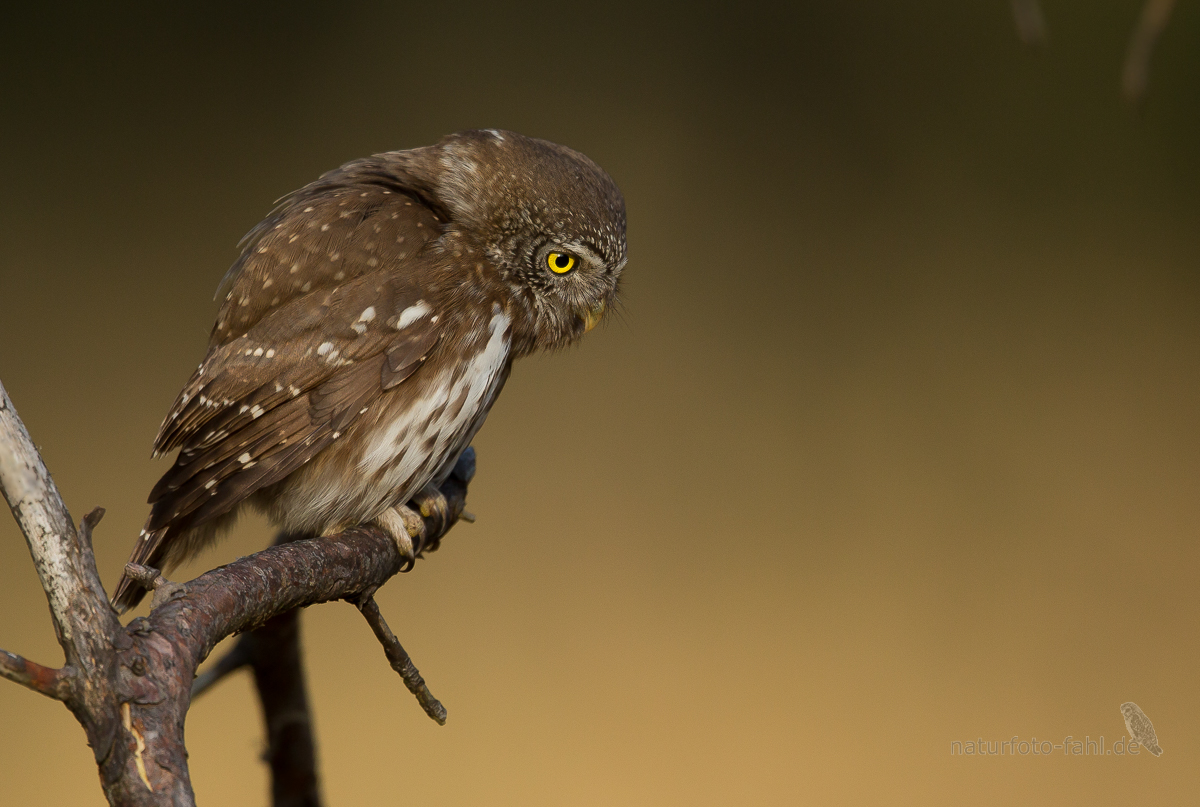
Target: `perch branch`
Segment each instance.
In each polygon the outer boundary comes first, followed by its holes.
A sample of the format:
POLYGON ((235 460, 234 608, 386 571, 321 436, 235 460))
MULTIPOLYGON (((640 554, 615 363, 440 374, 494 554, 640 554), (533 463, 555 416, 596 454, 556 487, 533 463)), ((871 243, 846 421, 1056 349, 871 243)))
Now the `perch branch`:
MULTIPOLYGON (((76 530, 48 473, 4 389, 0 385, 0 486, 26 539, 46 593, 67 664, 55 671, 6 652, 0 654, 0 676, 64 701, 84 727, 94 751, 106 797, 112 805, 194 805, 182 732, 197 667, 220 640, 235 633, 259 629, 251 655, 274 751, 282 748, 282 764, 272 760, 277 805, 317 805, 315 760, 299 656, 295 609, 340 598, 362 603, 405 565, 393 540, 378 529, 359 527, 329 538, 311 539, 275 546, 181 584, 170 583, 150 569, 133 570, 156 587, 150 615, 121 627, 100 583, 91 546, 91 533, 104 511, 93 510, 76 530), (268 649, 264 636, 279 636, 289 650, 268 649), (293 683, 280 686, 276 672, 293 683), (267 702, 282 691, 283 696, 272 705, 267 702)), ((443 487, 451 517, 438 522, 443 531, 460 516, 475 464, 469 448, 443 487)))

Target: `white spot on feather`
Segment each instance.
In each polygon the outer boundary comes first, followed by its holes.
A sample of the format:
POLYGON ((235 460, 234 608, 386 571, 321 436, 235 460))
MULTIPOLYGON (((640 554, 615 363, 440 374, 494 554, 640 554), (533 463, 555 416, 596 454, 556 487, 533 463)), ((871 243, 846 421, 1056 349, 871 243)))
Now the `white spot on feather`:
POLYGON ((430 314, 432 309, 423 300, 403 310, 397 320, 395 327, 398 331, 407 327, 420 318, 430 314))

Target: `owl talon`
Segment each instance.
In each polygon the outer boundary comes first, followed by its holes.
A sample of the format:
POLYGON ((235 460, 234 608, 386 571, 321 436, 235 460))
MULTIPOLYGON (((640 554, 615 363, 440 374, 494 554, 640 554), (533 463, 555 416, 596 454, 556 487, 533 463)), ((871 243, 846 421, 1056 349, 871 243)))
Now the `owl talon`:
POLYGON ((422 534, 422 550, 424 547, 424 538, 430 535, 439 537, 445 534, 452 525, 454 520, 449 503, 442 491, 431 483, 427 485, 411 499, 410 504, 414 506, 422 518, 431 520, 428 532, 422 534))
POLYGON ((393 539, 401 556, 406 561, 400 572, 411 571, 424 544, 425 530, 422 518, 406 506, 400 506, 387 509, 374 522, 393 539))

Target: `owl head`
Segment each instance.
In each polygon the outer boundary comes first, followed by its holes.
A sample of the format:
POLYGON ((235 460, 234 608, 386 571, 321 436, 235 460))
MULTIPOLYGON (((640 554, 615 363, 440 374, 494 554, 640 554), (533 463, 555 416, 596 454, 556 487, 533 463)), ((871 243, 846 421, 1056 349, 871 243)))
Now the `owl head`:
MULTIPOLYGON (((458 132, 429 147, 396 153, 409 176, 429 195, 430 204, 444 211, 447 251, 477 250, 487 257, 506 293, 526 308, 514 330, 514 347, 520 352, 566 346, 596 325, 614 303, 626 257, 626 223, 624 198, 613 180, 589 158, 567 147, 506 131, 489 129, 458 132)), ((471 264, 455 254, 450 270, 468 273, 471 264)))

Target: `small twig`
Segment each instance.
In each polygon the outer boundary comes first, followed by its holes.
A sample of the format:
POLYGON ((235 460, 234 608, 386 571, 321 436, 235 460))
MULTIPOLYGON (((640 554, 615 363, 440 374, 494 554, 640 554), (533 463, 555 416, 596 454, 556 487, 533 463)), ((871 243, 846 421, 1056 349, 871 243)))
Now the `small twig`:
POLYGON ((173 582, 165 578, 158 569, 134 563, 127 563, 124 570, 128 576, 136 581, 145 589, 153 593, 151 604, 151 611, 186 591, 185 585, 173 582))
POLYGON ((447 714, 445 708, 431 693, 409 655, 405 650, 384 619, 373 597, 365 597, 356 604, 383 647, 390 665, 400 675, 409 691, 415 696, 426 713, 440 725, 445 725, 447 714))
POLYGON ((127 575, 142 585, 145 589, 154 590, 167 582, 158 569, 135 563, 127 563, 124 570, 127 575))
POLYGON ((1122 74, 1122 89, 1126 100, 1135 104, 1140 103, 1144 97, 1148 84, 1150 61, 1159 38, 1166 26, 1174 5, 1174 0, 1147 0, 1132 38, 1122 74))
POLYGON ((202 673, 196 677, 192 685, 190 697, 193 701, 228 675, 243 668, 250 664, 250 651, 248 645, 249 634, 245 634, 240 637, 231 650, 202 673))
POLYGON ((0 676, 24 686, 34 691, 57 700, 64 700, 66 696, 66 688, 71 672, 70 668, 59 669, 46 667, 4 650, 0 650, 0 676))

